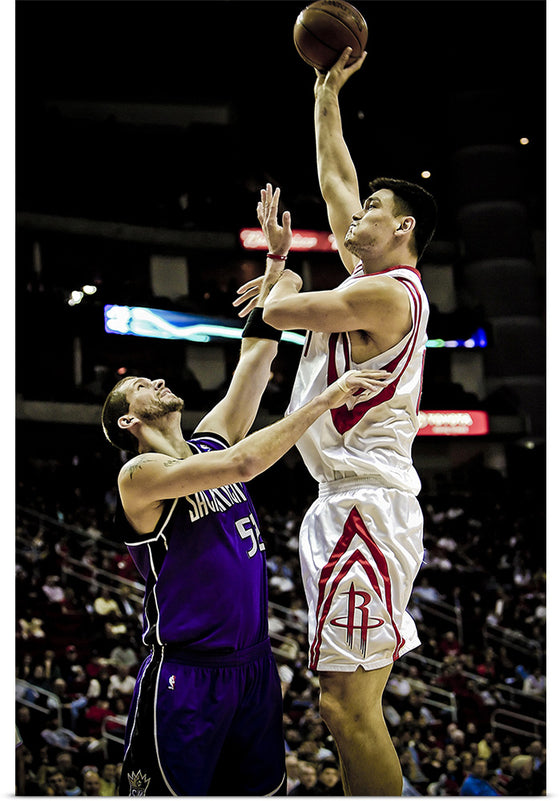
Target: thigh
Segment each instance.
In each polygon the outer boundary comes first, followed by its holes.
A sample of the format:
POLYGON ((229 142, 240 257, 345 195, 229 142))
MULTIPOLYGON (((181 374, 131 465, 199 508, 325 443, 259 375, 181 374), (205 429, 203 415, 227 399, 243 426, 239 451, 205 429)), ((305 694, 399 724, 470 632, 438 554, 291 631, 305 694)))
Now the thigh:
POLYGON ((237 712, 239 701, 239 683, 236 669, 185 665, 166 661, 163 667, 158 688, 156 724, 157 728, 157 745, 162 772, 168 784, 176 795, 208 795, 211 787, 224 746, 237 712))
POLYGON ((138 685, 127 734, 128 744, 123 765, 120 794, 156 796, 181 795, 203 796, 208 794, 222 749, 237 710, 239 695, 237 676, 234 671, 211 667, 191 666, 164 659, 161 652, 150 657, 138 685))
POLYGON ((142 796, 165 796, 172 795, 173 791, 166 781, 158 759, 157 729, 155 707, 155 702, 161 670, 162 653, 150 655, 143 665, 138 677, 128 717, 125 744, 125 755, 122 768, 119 795, 142 796))
POLYGON ((383 668, 419 644, 415 624, 405 609, 423 556, 422 535, 422 516, 416 497, 384 488, 365 488, 337 494, 318 501, 305 517, 300 540, 302 570, 309 607, 310 666, 317 670, 354 671, 360 664, 368 670, 383 668))
POLYGON ((269 654, 242 668, 243 692, 236 715, 224 744, 211 789, 211 795, 248 795, 263 796, 279 794, 286 794, 285 783, 285 747, 282 722, 283 706, 280 682, 273 656, 269 654))

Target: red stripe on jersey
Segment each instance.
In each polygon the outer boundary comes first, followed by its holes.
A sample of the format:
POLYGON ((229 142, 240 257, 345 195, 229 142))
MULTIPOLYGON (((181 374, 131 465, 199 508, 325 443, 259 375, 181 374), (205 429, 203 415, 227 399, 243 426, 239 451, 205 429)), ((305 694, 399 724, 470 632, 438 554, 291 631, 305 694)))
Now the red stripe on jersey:
POLYGON ((422 358, 422 363, 420 377, 420 384, 416 409, 416 415, 418 416, 420 408, 421 399, 423 388, 423 381, 425 362, 426 353, 425 349, 422 358))
MULTIPOLYGON (((405 642, 394 621, 392 600, 391 581, 387 562, 385 556, 374 541, 370 537, 372 547, 370 549, 375 560, 378 569, 383 581, 385 593, 385 604, 391 620, 396 639, 396 646, 393 655, 393 662, 397 659, 405 642)), ((355 522, 356 527, 362 527, 364 535, 370 536, 368 531, 361 517, 357 513, 357 518, 355 522)))
MULTIPOLYGON (((383 368, 391 372, 405 359, 404 363, 398 375, 378 393, 372 398, 357 404, 350 410, 344 405, 336 409, 331 409, 331 416, 334 425, 339 434, 343 434, 357 424, 368 411, 391 399, 394 395, 399 383, 415 352, 420 329, 421 311, 421 298, 417 287, 407 279, 398 278, 406 287, 411 294, 413 303, 413 331, 407 343, 401 352, 383 368)), ((329 340, 329 349, 327 375, 329 385, 339 378, 336 365, 336 345, 339 334, 332 334, 329 340)))

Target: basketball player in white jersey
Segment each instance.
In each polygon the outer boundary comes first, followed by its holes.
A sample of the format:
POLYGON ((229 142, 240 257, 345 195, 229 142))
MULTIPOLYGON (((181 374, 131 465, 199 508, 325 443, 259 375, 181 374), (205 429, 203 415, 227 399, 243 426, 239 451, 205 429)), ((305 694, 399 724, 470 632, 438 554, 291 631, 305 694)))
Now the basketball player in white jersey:
MULTIPOLYGON (((297 444, 305 464, 319 484, 319 497, 306 514, 299 539, 302 575, 309 608, 310 667, 318 672, 321 690, 320 711, 338 745, 345 795, 390 796, 402 795, 402 770, 383 717, 381 698, 394 661, 419 644, 414 620, 405 610, 423 555, 423 520, 417 496, 421 485, 411 459, 411 446, 417 431, 428 314, 428 303, 416 265, 435 230, 436 207, 432 196, 417 185, 394 179, 375 179, 365 202, 361 204, 357 175, 343 137, 337 93, 349 77, 361 67, 365 56, 348 68, 349 48, 326 75, 317 73, 315 88, 315 125, 319 182, 341 258, 350 275, 335 291, 301 292, 301 277, 284 269, 265 302, 264 320, 277 329, 308 329, 289 408, 292 412, 349 369, 385 369, 391 374, 382 389, 362 394, 313 424, 297 444)), ((267 184, 257 210, 272 252, 290 220, 285 213, 280 226, 277 221, 279 192, 267 184)), ((269 261, 266 275, 241 287, 236 305, 247 303, 240 315, 249 313, 262 280, 268 283, 273 263, 269 261)))

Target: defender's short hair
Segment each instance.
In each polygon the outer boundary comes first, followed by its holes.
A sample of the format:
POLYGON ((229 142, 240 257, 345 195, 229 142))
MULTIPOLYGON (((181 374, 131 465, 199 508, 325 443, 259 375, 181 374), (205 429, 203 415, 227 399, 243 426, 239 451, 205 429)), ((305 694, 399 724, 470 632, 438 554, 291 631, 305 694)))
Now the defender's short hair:
POLYGON ((129 403, 124 390, 124 384, 135 377, 127 376, 119 381, 113 388, 107 397, 103 406, 102 413, 102 426, 105 436, 111 445, 121 450, 134 453, 137 451, 137 441, 133 435, 127 430, 120 428, 118 421, 120 417, 127 414, 129 410, 129 403))

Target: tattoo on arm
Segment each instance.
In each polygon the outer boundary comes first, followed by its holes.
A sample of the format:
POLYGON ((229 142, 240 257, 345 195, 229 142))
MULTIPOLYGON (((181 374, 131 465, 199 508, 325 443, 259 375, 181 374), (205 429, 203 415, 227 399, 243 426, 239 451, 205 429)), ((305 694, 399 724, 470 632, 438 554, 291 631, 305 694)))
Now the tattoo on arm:
MULTIPOLYGON (((132 480, 134 476, 137 472, 141 470, 144 465, 150 462, 154 462, 155 460, 150 458, 146 458, 135 462, 128 467, 128 477, 132 480)), ((162 463, 162 467, 170 467, 176 465, 178 460, 171 458, 162 463)))
POLYGON ((143 463, 137 463, 139 462, 136 463, 131 465, 128 469, 128 475, 131 480, 136 472, 142 469, 143 463))
POLYGON ((154 461, 153 459, 147 458, 140 461, 136 461, 128 467, 128 475, 131 480, 135 474, 140 470, 141 470, 144 465, 149 462, 154 461))

